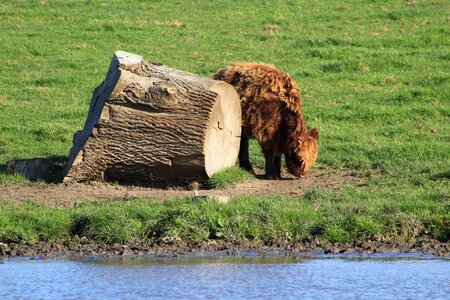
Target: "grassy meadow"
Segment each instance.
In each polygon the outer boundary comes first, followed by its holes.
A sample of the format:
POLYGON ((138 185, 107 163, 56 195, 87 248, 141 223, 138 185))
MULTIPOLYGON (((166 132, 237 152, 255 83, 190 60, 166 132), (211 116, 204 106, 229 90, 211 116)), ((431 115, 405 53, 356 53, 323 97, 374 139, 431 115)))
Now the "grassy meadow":
MULTIPOLYGON (((143 1, 30 1, 6 1, 0 4, 0 185, 26 181, 19 176, 5 175, 6 162, 11 159, 46 157, 63 163, 70 149, 74 132, 84 125, 93 89, 103 81, 114 50, 122 50, 142 55, 147 59, 161 61, 171 67, 209 77, 219 68, 237 61, 253 61, 270 63, 291 74, 302 90, 303 112, 309 127, 316 127, 320 130, 319 155, 315 168, 347 169, 370 178, 365 188, 345 187, 337 193, 313 189, 300 198, 273 197, 258 199, 250 197, 236 198, 228 205, 187 199, 159 204, 143 201, 120 203, 89 204, 71 209, 57 209, 31 204, 18 205, 0 201, 0 241, 41 240, 64 239, 79 233, 103 242, 132 240, 154 236, 175 236, 190 240, 212 238, 231 240, 238 238, 300 240, 311 234, 332 241, 351 241, 372 235, 397 236, 407 239, 417 237, 427 232, 443 242, 450 239, 450 6, 445 0, 289 1, 143 1), (219 236, 217 227, 226 228, 219 236)), ((257 144, 253 143, 251 147, 253 163, 261 168, 264 163, 257 144)), ((237 176, 230 172, 216 179, 215 186, 220 187, 237 176)))

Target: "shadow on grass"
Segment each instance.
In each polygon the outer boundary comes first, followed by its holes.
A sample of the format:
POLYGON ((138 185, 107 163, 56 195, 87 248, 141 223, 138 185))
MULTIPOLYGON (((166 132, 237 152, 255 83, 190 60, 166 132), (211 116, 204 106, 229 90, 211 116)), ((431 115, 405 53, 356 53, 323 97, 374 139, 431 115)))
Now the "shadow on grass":
MULTIPOLYGON (((66 156, 50 156, 43 158, 21 159, 14 159, 5 164, 0 165, 0 183, 16 183, 39 182, 52 184, 62 183, 64 178, 64 172, 68 159, 66 156)), ((227 188, 254 176, 236 166, 218 172, 211 179, 185 178, 176 178, 170 181, 164 180, 148 180, 148 176, 143 176, 141 181, 136 181, 134 176, 132 181, 126 180, 127 176, 118 180, 106 180, 106 182, 116 185, 166 189, 199 190, 205 190, 221 188, 227 188)), ((261 179, 267 179, 262 175, 257 175, 256 178, 261 179)), ((294 180, 291 178, 284 178, 281 180, 294 180)))
POLYGON ((64 175, 64 168, 67 162, 67 157, 63 156, 51 156, 44 158, 22 159, 14 159, 9 161, 5 164, 0 165, 0 182, 21 183, 28 181, 34 182, 57 183, 62 182, 64 175))
POLYGON ((449 180, 450 178, 450 171, 444 171, 446 172, 442 172, 434 174, 430 176, 430 179, 434 181, 441 180, 449 180))
POLYGON ((265 174, 256 174, 258 175, 253 175, 259 180, 267 180, 269 181, 276 180, 289 181, 298 180, 298 178, 288 177, 284 177, 276 179, 273 179, 268 177, 267 178, 265 174))

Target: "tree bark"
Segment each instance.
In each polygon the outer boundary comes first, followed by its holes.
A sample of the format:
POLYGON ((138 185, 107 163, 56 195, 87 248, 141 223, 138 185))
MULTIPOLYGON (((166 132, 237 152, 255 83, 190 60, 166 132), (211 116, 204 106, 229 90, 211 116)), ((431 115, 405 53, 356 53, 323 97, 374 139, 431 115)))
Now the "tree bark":
POLYGON ((94 92, 84 129, 76 133, 65 172, 65 181, 81 181, 102 180, 139 183, 157 181, 172 181, 190 179, 206 179, 221 170, 235 164, 239 149, 241 126, 241 111, 239 98, 234 88, 228 84, 170 68, 160 63, 146 61, 140 56, 120 51, 116 51, 113 57, 106 79, 94 92))

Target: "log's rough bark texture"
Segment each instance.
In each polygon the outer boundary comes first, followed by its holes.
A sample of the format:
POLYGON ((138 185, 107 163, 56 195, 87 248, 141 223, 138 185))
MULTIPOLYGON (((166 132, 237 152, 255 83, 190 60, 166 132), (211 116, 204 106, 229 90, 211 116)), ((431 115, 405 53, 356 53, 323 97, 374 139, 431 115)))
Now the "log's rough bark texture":
POLYGON ((205 179, 225 168, 235 164, 239 149, 241 126, 241 111, 239 98, 234 88, 228 84, 170 68, 160 63, 146 61, 140 56, 120 51, 116 51, 113 57, 106 79, 94 92, 84 129, 76 133, 65 172, 65 181, 81 181, 102 180, 128 182, 174 181, 182 179, 205 179))

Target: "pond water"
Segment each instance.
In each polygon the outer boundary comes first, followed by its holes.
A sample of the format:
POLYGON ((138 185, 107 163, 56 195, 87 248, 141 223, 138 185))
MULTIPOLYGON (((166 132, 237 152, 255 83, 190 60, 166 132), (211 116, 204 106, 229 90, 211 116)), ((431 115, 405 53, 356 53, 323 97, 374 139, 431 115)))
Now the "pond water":
POLYGON ((398 254, 366 257, 352 256, 276 257, 260 257, 256 255, 222 258, 216 256, 165 259, 161 258, 81 259, 72 260, 64 259, 39 260, 21 259, 8 259, 0 260, 0 299, 109 299, 113 298, 140 299, 236 299, 247 298, 270 299, 328 299, 332 298, 359 299, 450 299, 450 259, 437 258, 432 256, 398 254))

